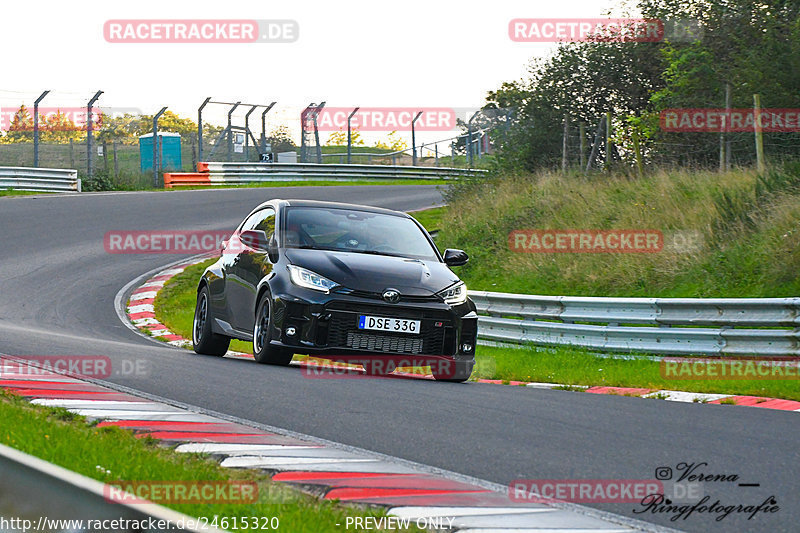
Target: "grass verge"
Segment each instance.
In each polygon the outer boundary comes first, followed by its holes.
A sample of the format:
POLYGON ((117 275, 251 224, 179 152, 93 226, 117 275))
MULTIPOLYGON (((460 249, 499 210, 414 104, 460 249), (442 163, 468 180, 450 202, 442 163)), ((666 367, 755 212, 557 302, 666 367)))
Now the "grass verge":
POLYGON ((257 482, 259 498, 251 504, 212 503, 196 504, 165 504, 165 506, 195 517, 278 517, 281 530, 297 532, 341 531, 346 516, 382 516, 382 512, 340 506, 335 502, 319 500, 312 496, 302 494, 279 483, 272 482, 266 474, 252 470, 225 469, 209 458, 194 454, 179 454, 160 446, 156 440, 135 438, 132 432, 111 426, 99 427, 65 410, 30 405, 25 399, 0 390, 0 418, 4 421, 0 432, 0 442, 83 475, 105 483, 124 481, 188 481, 192 482, 235 481, 257 482))
POLYGON ((11 189, 0 190, 0 197, 7 196, 23 196, 45 194, 52 194, 51 192, 45 191, 23 191, 11 189))
POLYGON ((662 372, 661 362, 642 358, 618 359, 600 356, 579 348, 569 347, 544 348, 540 347, 506 348, 480 346, 477 353, 480 362, 475 371, 479 378, 519 381, 557 383, 569 386, 581 385, 592 386, 610 386, 755 396, 800 400, 800 389, 797 378, 780 380, 710 379, 679 379, 671 377, 668 372, 662 372))

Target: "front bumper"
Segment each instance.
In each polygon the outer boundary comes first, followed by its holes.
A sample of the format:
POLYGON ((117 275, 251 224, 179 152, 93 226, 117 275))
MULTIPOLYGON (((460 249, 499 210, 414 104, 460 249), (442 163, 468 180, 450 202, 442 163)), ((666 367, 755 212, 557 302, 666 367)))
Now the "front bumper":
POLYGON ((332 293, 327 295, 310 294, 314 300, 301 298, 294 294, 278 294, 273 297, 273 344, 293 349, 297 353, 320 356, 329 359, 347 361, 365 355, 400 359, 415 365, 424 365, 437 360, 474 361, 477 332, 477 315, 472 301, 452 307, 442 301, 402 301, 393 305, 374 299, 332 293), (402 318, 421 321, 419 334, 374 331, 358 329, 358 315, 402 318))

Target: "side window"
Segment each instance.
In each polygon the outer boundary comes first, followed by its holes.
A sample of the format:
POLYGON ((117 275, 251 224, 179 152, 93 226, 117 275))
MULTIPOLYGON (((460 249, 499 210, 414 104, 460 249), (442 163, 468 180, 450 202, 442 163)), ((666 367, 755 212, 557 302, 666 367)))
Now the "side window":
POLYGON ((274 231, 275 221, 275 213, 272 208, 268 208, 257 211, 247 218, 242 226, 241 231, 252 230, 261 230, 265 232, 268 238, 274 231))

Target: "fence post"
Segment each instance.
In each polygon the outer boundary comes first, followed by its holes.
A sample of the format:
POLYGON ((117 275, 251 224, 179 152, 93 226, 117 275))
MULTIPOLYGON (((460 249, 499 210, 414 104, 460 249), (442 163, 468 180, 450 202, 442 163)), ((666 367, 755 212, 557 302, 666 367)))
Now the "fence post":
POLYGON ((565 113, 564 116, 563 132, 562 139, 562 173, 566 173, 568 164, 567 152, 568 150, 568 131, 569 117, 568 113, 565 113))
MULTIPOLYGON (((202 152, 203 134, 202 127, 203 129, 202 118, 202 112, 204 108, 210 101, 212 97, 207 97, 198 109, 198 132, 197 136, 198 150, 198 158, 202 160, 202 152)), ((196 165, 193 167, 196 168, 196 165)))
POLYGON ((765 168, 764 154, 763 137, 761 118, 761 103, 759 94, 753 94, 754 102, 754 128, 757 163, 757 168, 758 172, 764 172, 765 168))
POLYGON ((415 117, 412 121, 411 125, 412 141, 412 165, 416 167, 417 161, 417 155, 415 139, 415 123, 420 117, 423 113, 423 111, 419 111, 415 117))
POLYGON ((38 108, 39 104, 50 91, 46 90, 35 100, 34 105, 34 132, 34 161, 33 166, 38 168, 39 164, 39 117, 38 108))
POLYGON ((159 183, 158 174, 159 170, 160 154, 158 139, 158 119, 167 109, 167 107, 163 107, 153 118, 153 162, 153 186, 158 189, 159 183))
POLYGON ((117 142, 118 141, 114 140, 112 145, 113 147, 113 152, 114 174, 114 178, 117 179, 119 174, 118 162, 117 153, 117 142))
POLYGON ((101 90, 96 92, 94 96, 89 101, 87 105, 87 176, 90 177, 93 175, 93 165, 92 142, 92 134, 93 130, 92 117, 92 107, 97 100, 104 93, 101 90))
POLYGON ((103 147, 104 169, 104 170, 108 176, 109 169, 108 160, 107 141, 103 139, 102 147, 103 147))
POLYGON ((70 145, 69 149, 70 159, 70 168, 75 169, 74 147, 72 138, 70 138, 69 141, 69 145, 70 145))
POLYGON ((606 149, 605 158, 606 167, 610 166, 611 158, 611 144, 610 140, 611 136, 611 113, 607 111, 606 115, 605 134, 605 151, 606 149))
POLYGON ((580 150, 580 168, 584 169, 586 165, 586 149, 585 136, 586 132, 585 128, 585 124, 582 120, 579 124, 580 150))
POLYGON ((352 146, 351 129, 351 120, 353 116, 357 113, 360 107, 356 107, 349 115, 347 121, 347 163, 351 165, 351 150, 352 146))
POLYGON ((644 174, 642 156, 640 147, 639 138, 638 126, 634 125, 632 132, 632 137, 638 177, 642 178, 644 174))

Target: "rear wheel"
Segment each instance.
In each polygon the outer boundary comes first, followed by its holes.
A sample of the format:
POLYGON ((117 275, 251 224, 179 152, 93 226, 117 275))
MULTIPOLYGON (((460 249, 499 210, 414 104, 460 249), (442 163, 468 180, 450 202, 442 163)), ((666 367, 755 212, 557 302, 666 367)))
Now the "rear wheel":
POLYGON ((270 343, 271 339, 272 325, 272 306, 271 299, 269 294, 264 294, 259 302, 257 307, 253 338, 253 349, 256 362, 263 364, 286 366, 292 361, 293 356, 293 352, 284 348, 272 346, 270 343))
POLYGON ((211 314, 209 292, 207 286, 203 286, 198 294, 193 323, 192 334, 193 348, 196 353, 201 354, 220 356, 224 355, 227 351, 230 343, 230 338, 225 336, 213 333, 211 325, 213 318, 211 314))

